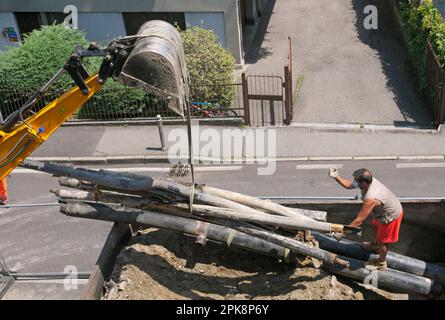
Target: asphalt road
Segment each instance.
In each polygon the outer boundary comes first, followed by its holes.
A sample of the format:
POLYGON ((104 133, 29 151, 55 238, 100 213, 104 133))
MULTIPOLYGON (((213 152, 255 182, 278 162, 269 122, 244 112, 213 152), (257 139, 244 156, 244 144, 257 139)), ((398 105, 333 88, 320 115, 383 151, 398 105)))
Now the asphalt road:
MULTIPOLYGON (((349 191, 343 189, 327 176, 328 166, 339 167, 341 175, 349 177, 356 168, 366 167, 400 197, 445 197, 445 162, 436 161, 422 162, 375 161, 313 162, 278 162, 275 173, 270 176, 257 176, 258 165, 246 165, 236 164, 223 168, 217 165, 197 170, 197 182, 236 191, 255 196, 273 196, 302 197, 327 196, 352 197, 358 194, 357 190, 349 191)), ((105 222, 84 220, 67 217, 59 213, 57 207, 39 207, 37 208, 22 208, 0 209, 0 253, 11 270, 22 272, 63 272, 67 266, 74 266, 79 272, 91 271, 112 224, 105 222)), ((18 169, 12 175, 9 181, 10 204, 33 203, 49 203, 56 202, 56 198, 49 193, 50 189, 58 187, 57 179, 49 175, 18 169)), ((149 166, 114 166, 109 169, 128 171, 141 170, 140 174, 156 176, 166 176, 168 167, 164 164, 153 164, 149 166)))

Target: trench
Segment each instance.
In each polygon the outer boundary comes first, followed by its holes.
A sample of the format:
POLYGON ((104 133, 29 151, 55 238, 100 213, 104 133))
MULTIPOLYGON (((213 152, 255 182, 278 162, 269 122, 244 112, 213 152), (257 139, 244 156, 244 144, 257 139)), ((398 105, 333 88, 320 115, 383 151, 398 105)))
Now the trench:
MULTIPOLYGON (((428 262, 444 265, 445 261, 445 201, 425 200, 403 201, 404 214, 398 243, 390 246, 391 251, 428 262)), ((153 241, 180 256, 194 262, 210 263, 220 255, 228 255, 231 267, 236 270, 249 269, 253 266, 245 261, 254 261, 258 263, 262 261, 268 269, 276 275, 268 276, 264 279, 274 281, 278 277, 282 283, 287 282, 279 277, 291 272, 286 267, 271 260, 252 253, 245 259, 239 259, 239 253, 216 244, 209 243, 204 249, 188 251, 184 251, 181 246, 192 248, 194 240, 189 240, 181 234, 171 235, 176 233, 163 230, 153 233, 154 238, 147 237, 142 242, 148 245, 153 241), (276 268, 285 270, 281 275, 276 268)), ((291 207, 324 211, 328 213, 328 221, 335 223, 349 224, 360 209, 361 201, 352 200, 337 201, 312 201, 285 202, 281 203, 291 207)), ((155 276, 157 271, 152 269, 154 260, 163 259, 156 255, 138 253, 132 249, 136 257, 136 261, 147 274, 155 276)), ((101 270, 109 269, 107 273, 102 275, 109 280, 112 268, 120 265, 116 260, 116 256, 123 246, 111 250, 108 258, 101 254, 102 260, 108 267, 98 266, 101 270)), ((373 232, 369 218, 363 226, 363 233, 361 237, 348 235, 348 239, 355 241, 368 241, 373 240, 373 232)), ((88 286, 97 292, 88 298, 101 298, 100 289, 103 283, 103 279, 91 277, 88 286)), ((165 266, 161 266, 163 271, 158 276, 157 281, 161 282, 165 281, 165 266)), ((343 276, 338 276, 353 287, 355 286, 354 281, 343 276)), ((428 297, 409 294, 408 299, 423 299, 428 297)), ((290 286, 285 288, 279 287, 275 293, 280 295, 282 290, 289 290, 290 286)), ((375 299, 372 293, 365 293, 365 299, 375 299)), ((195 284, 202 284, 201 278, 197 276, 195 284)), ((124 247, 128 244, 127 237, 122 243, 124 247)), ((171 269, 168 274, 176 273, 178 271, 171 269)), ((169 288, 176 288, 176 285, 169 288)))

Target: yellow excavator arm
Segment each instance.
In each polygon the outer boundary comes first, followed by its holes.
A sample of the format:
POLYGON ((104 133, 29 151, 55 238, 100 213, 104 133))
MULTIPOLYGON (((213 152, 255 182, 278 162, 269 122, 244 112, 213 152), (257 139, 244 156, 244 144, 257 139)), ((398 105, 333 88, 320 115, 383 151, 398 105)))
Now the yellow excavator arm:
POLYGON ((106 81, 111 77, 128 86, 140 89, 162 98, 166 99, 168 107, 183 117, 186 109, 189 111, 188 86, 188 78, 181 38, 176 28, 164 21, 153 20, 146 23, 141 27, 137 35, 112 40, 105 49, 99 49, 93 42, 85 51, 81 46, 77 46, 62 68, 19 109, 8 116, 4 123, 0 125, 0 180, 4 178, 27 157, 43 143, 90 98, 99 91, 106 81), (68 73, 74 82, 75 86, 40 110, 34 110, 37 104, 49 89, 64 73, 68 73), (102 62, 100 68, 96 74, 90 76, 83 63, 83 59, 89 57, 102 57, 102 62))
POLYGON ((89 92, 85 95, 77 85, 47 105, 37 113, 20 122, 9 132, 0 131, 0 180, 4 178, 27 157, 43 143, 89 99, 100 90, 101 86, 98 80, 98 73, 87 78, 85 82, 89 92))

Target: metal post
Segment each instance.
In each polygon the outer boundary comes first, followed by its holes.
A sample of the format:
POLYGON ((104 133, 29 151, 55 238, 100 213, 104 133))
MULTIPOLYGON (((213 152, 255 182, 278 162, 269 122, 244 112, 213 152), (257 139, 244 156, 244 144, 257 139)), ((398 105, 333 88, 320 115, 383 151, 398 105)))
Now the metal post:
MULTIPOLYGON (((293 88, 293 67, 292 44, 292 40, 290 36, 288 36, 289 52, 289 75, 290 95, 290 105, 293 106, 293 96, 292 92, 293 88)), ((293 117, 293 109, 291 108, 290 112, 291 121, 293 117)))
POLYGON ((246 75, 243 71, 242 76, 242 84, 243 96, 244 116, 245 125, 249 126, 251 125, 250 118, 250 110, 249 103, 248 90, 248 86, 246 76, 246 75))
POLYGON ((439 102, 438 121, 437 125, 439 126, 444 123, 445 117, 445 87, 444 83, 445 79, 445 73, 443 69, 444 68, 439 68, 441 85, 440 87, 439 98, 439 102))
POLYGON ((285 99, 284 104, 285 102, 285 113, 286 115, 285 124, 289 126, 292 120, 292 90, 290 82, 290 77, 289 66, 285 66, 284 69, 284 81, 285 99))
POLYGON ((157 124, 159 132, 161 144, 161 150, 164 151, 168 148, 166 146, 165 143, 165 137, 162 124, 162 119, 160 115, 157 115, 157 124))

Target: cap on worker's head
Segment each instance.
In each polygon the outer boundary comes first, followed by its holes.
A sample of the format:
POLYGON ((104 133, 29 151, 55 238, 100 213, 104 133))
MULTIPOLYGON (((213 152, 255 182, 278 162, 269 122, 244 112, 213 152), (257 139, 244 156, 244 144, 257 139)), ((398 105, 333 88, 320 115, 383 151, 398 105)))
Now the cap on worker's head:
POLYGON ((362 168, 355 171, 354 170, 353 176, 356 181, 360 183, 365 182, 369 184, 372 183, 373 177, 372 178, 372 174, 368 169, 364 168, 362 168))

